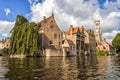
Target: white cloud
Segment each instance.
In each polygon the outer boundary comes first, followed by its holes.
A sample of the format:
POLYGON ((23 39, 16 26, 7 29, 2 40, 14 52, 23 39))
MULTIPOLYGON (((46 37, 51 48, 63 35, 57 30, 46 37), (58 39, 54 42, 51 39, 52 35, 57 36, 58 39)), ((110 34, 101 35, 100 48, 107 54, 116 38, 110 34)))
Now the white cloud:
POLYGON ((6 17, 10 12, 11 14, 11 10, 9 8, 5 8, 4 10, 6 14, 6 17))
POLYGON ((12 28, 14 24, 14 22, 11 22, 0 20, 0 33, 2 37, 9 37, 10 33, 9 33, 12 28))
POLYGON ((112 30, 114 31, 108 32, 103 33, 102 37, 104 38, 102 39, 107 39, 108 42, 112 42, 113 39, 117 33, 120 33, 120 31, 112 30))
MULTIPOLYGON (((73 0, 75 1, 69 0, 62 0, 64 1, 58 0, 46 0, 41 3, 38 3, 37 0, 35 2, 31 0, 29 0, 31 5, 31 14, 32 16, 31 21, 33 21, 38 22, 42 20, 43 16, 49 17, 52 13, 52 10, 54 10, 55 18, 58 25, 62 30, 67 30, 71 24, 75 25, 76 26, 83 26, 87 29, 94 29, 94 20, 99 19, 101 20, 101 26, 103 34, 103 37, 105 33, 111 34, 111 33, 114 29, 114 32, 119 25, 120 27, 120 12, 117 8, 119 5, 120 7, 120 1, 117 0, 116 2, 110 2, 107 0, 106 1, 104 4, 104 9, 102 9, 99 7, 98 0, 89 0, 85 2, 83 1, 85 0, 73 0)), ((109 40, 109 37, 106 36, 106 40, 109 40)), ((114 34, 113 34, 114 36, 116 35, 114 34)), ((112 37, 111 40, 113 37, 112 35, 112 37)))

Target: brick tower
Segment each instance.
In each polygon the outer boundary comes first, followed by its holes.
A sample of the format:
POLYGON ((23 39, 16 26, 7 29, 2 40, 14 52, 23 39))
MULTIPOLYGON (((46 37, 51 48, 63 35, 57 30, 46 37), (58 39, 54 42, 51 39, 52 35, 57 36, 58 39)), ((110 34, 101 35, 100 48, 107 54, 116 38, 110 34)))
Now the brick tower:
POLYGON ((101 20, 96 20, 94 21, 95 25, 95 30, 94 31, 96 43, 98 43, 102 41, 101 34, 100 21, 101 20))

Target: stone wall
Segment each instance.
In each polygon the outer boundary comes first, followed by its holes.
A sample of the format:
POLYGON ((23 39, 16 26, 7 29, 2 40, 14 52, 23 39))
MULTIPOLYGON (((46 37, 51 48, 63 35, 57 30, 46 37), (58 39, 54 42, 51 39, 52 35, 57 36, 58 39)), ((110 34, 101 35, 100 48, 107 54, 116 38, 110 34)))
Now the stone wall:
POLYGON ((52 56, 50 57, 61 56, 62 58, 63 54, 61 49, 45 49, 44 52, 45 55, 44 56, 48 57, 52 56))

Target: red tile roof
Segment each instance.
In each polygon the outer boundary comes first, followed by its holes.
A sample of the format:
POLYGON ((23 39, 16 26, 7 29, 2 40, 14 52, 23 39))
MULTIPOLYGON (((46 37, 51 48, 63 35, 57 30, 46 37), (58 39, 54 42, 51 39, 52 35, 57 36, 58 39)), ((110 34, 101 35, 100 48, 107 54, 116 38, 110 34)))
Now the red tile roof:
MULTIPOLYGON (((72 30, 72 34, 76 34, 80 28, 80 32, 81 32, 85 29, 83 27, 79 28, 80 27, 73 27, 72 30)), ((63 32, 67 35, 70 35, 70 28, 69 31, 63 32)))

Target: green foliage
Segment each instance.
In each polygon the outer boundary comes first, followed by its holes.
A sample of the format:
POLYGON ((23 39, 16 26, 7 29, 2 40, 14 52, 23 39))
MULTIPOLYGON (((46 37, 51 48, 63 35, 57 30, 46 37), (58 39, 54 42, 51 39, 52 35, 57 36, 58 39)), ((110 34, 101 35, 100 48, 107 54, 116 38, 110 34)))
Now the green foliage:
POLYGON ((9 49, 7 48, 2 48, 4 49, 0 50, 0 53, 3 55, 5 55, 9 53, 9 49))
POLYGON ((31 56, 40 56, 41 50, 40 44, 39 37, 38 38, 39 34, 38 32, 37 25, 33 22, 28 22, 28 20, 22 16, 20 15, 18 15, 16 19, 15 25, 14 26, 11 32, 12 34, 10 38, 11 42, 10 49, 10 55, 13 54, 11 55, 23 54, 31 56))
POLYGON ((112 42, 112 44, 116 49, 120 51, 120 33, 118 33, 115 37, 112 42))
POLYGON ((95 54, 98 56, 104 56, 108 54, 108 51, 103 51, 97 50, 95 54))

